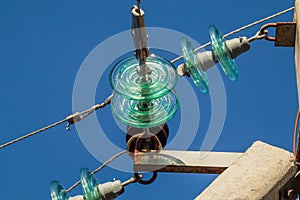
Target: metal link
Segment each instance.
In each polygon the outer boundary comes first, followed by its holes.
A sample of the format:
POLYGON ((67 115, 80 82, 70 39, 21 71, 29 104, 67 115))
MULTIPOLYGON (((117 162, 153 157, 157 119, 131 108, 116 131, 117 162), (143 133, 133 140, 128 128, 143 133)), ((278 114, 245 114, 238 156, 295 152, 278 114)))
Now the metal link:
MULTIPOLYGON (((277 28, 275 27, 277 27, 277 23, 270 23, 263 25, 260 30, 259 33, 260 31, 260 35, 264 35, 266 30, 267 29, 273 27, 277 28)), ((265 39, 269 41, 274 41, 276 40, 275 37, 271 37, 267 35, 265 35, 264 39, 265 39)))
POLYGON ((266 36, 267 38, 268 32, 267 30, 264 30, 263 34, 261 34, 261 31, 259 31, 252 37, 248 39, 248 42, 253 42, 255 40, 260 40, 265 38, 266 36))

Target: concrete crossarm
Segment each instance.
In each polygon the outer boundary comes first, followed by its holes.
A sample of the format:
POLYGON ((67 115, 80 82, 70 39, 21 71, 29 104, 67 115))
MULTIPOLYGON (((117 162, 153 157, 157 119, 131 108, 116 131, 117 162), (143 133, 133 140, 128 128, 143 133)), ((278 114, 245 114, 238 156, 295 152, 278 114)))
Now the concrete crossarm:
POLYGON ((297 173, 297 167, 295 163, 295 159, 293 154, 289 152, 262 142, 256 142, 238 159, 227 169, 207 188, 195 199, 198 200, 274 200, 279 200, 279 190, 297 173))

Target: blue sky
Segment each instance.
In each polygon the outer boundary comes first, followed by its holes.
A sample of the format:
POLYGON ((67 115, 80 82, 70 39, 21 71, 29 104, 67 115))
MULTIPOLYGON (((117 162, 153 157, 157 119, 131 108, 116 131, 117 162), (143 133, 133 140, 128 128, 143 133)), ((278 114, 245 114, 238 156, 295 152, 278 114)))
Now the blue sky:
MULTIPOLYGON (((97 45, 108 38, 131 27, 130 8, 136 2, 131 0, 103 1, 86 1, 12 0, 0 2, 0 83, 1 93, 0 140, 1 144, 34 130, 59 120, 72 113, 72 92, 75 79, 82 62, 97 45)), ((240 76, 238 82, 232 82, 222 73, 227 98, 227 110, 225 124, 221 135, 213 151, 232 151, 243 152, 257 139, 291 151, 293 127, 297 108, 297 98, 293 48, 274 47, 273 43, 263 40, 253 42, 250 51, 236 59, 240 76)), ((80 167, 94 169, 102 163, 92 156, 82 143, 74 126, 71 132, 66 132, 64 124, 21 142, 0 150, 1 176, 0 192, 3 199, 50 199, 49 186, 51 180, 60 180, 67 188, 78 180, 80 167)), ((220 1, 175 1, 143 0, 142 7, 146 12, 146 22, 147 26, 168 28, 185 34, 202 44, 209 41, 208 26, 214 23, 224 34, 266 16, 293 6, 293 1, 254 0, 246 4, 238 0, 220 1)), ((159 174, 157 181, 147 187, 137 184, 127 187, 125 193, 118 199, 192 199, 213 181, 216 175, 190 174, 167 174, 159 174)), ((194 86, 199 102, 201 118, 197 135, 191 143, 190 150, 199 150, 208 127, 211 112, 209 96, 202 94, 194 86)), ((96 175, 100 182, 110 181, 114 178, 124 180, 130 178, 131 174, 106 167, 96 175)), ((106 77, 101 80, 95 98, 96 103, 103 101, 112 91, 106 77)), ((99 119, 106 115, 105 130, 115 129, 115 122, 111 120, 110 106, 97 113, 99 119)), ((125 139, 122 133, 108 135, 112 142, 121 148, 125 148, 125 139)), ((259 30, 260 24, 231 37, 246 36, 251 37, 259 30)), ((293 21, 292 12, 270 21, 293 21)), ((175 130, 178 126, 178 115, 168 123, 175 130)), ((81 194, 81 187, 77 187, 70 195, 81 194)), ((174 59, 174 55, 165 53, 166 59, 174 59)), ((111 155, 110 148, 102 154, 111 155)), ((170 138, 175 137, 172 131, 170 138)), ((181 41, 173 41, 179 45, 181 41)), ((120 48, 116 45, 110 48, 120 48)), ((270 29, 270 34, 275 33, 270 29)))

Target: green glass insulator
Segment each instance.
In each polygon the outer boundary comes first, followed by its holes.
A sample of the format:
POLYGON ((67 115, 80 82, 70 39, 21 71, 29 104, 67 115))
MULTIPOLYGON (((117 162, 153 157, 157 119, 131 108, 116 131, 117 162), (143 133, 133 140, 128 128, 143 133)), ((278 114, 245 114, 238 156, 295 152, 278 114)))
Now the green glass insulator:
POLYGON ((110 83, 115 92, 119 94, 128 99, 137 100, 150 100, 154 99, 159 98, 165 95, 174 88, 177 82, 177 73, 173 64, 166 60, 160 57, 152 55, 148 57, 145 64, 140 65, 139 61, 133 56, 123 60, 114 66, 110 73, 110 83))
POLYGON ((83 188, 84 194, 86 200, 102 200, 102 197, 98 189, 98 185, 99 185, 97 180, 95 176, 86 168, 82 168, 80 171, 81 183, 83 188))
POLYGON ((66 190, 65 189, 62 184, 61 184, 57 181, 52 181, 50 185, 51 199, 54 200, 68 200, 69 198, 69 197, 66 190))
POLYGON ((191 43, 187 38, 183 37, 181 40, 181 48, 183 53, 183 57, 185 61, 185 65, 195 85, 199 88, 201 92, 206 93, 209 91, 208 88, 208 79, 205 71, 203 71, 197 59, 196 60, 196 55, 193 51, 194 48, 193 47, 191 43))
POLYGON ((231 57, 228 49, 226 45, 222 35, 218 29, 214 26, 212 25, 210 26, 209 27, 209 31, 212 44, 212 48, 214 53, 224 72, 229 78, 230 80, 235 81, 238 79, 238 73, 235 61, 231 57))
POLYGON ((173 91, 168 94, 160 98, 154 99, 150 101, 142 101, 132 100, 125 98, 121 95, 115 94, 111 101, 112 111, 115 116, 123 123, 130 126, 140 128, 148 128, 157 126, 163 124, 174 116, 179 106, 179 102, 176 95, 173 91))

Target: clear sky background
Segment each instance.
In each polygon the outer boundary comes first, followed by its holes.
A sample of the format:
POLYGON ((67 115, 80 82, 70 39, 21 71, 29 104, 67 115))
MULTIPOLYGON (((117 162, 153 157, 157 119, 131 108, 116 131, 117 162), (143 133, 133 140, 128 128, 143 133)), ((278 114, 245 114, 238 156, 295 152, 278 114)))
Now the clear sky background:
MULTIPOLYGON (((96 0, 86 1, 12 0, 0 2, 0 85, 1 91, 0 144, 64 118, 72 112, 72 91, 76 74, 81 64, 90 51, 107 38, 131 28, 131 6, 137 2, 130 0, 103 1, 96 0)), ((250 51, 236 59, 240 76, 238 82, 232 82, 222 74, 226 89, 227 101, 227 115, 222 134, 213 150, 218 151, 232 151, 243 152, 257 139, 291 151, 293 127, 297 108, 297 98, 293 48, 274 47, 273 43, 263 40, 253 42, 250 51)), ((86 167, 93 169, 102 164, 90 154, 81 142, 75 128, 70 132, 66 132, 63 124, 31 138, 4 149, 0 150, 0 187, 1 199, 17 200, 22 199, 39 200, 50 199, 50 180, 60 180, 67 188, 79 179, 79 168, 86 167)), ((230 0, 226 1, 178 1, 142 0, 142 7, 146 12, 146 22, 148 26, 168 28, 184 33, 202 44, 209 42, 208 25, 215 24, 224 34, 259 19, 293 6, 294 1, 253 0, 249 1, 230 0)), ((130 185, 119 199, 193 199, 216 178, 216 175, 188 174, 167 174, 160 174, 152 185, 144 186, 138 184, 130 185)), ((205 108, 210 106, 209 98, 197 91, 201 110, 200 128, 189 150, 199 150, 208 127, 211 111, 205 108)), ((125 180, 132 175, 107 167, 96 175, 100 182, 110 181, 114 178, 125 180)), ((103 91, 98 92, 95 98, 97 103, 103 101, 111 91, 108 81, 101 81, 103 91)), ((257 25, 231 37, 246 36, 251 37, 258 31, 261 25, 257 25)), ((109 139, 122 148, 126 147, 124 136, 110 134, 109 139)), ((270 21, 293 21, 292 12, 270 21)), ((82 194, 81 186, 72 191, 70 195, 82 194)), ((116 127, 114 121, 107 121, 107 129, 116 127)), ((174 120, 169 124, 172 128, 177 126, 178 121, 174 120)), ((110 105, 105 110, 97 112, 110 113, 110 105)), ((111 154, 108 148, 105 154, 111 154)), ((173 41, 179 45, 181 41, 173 41)), ((168 59, 174 59, 171 55, 168 59)))

